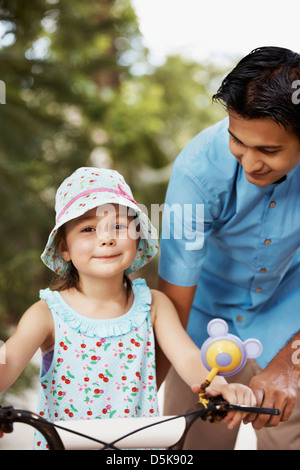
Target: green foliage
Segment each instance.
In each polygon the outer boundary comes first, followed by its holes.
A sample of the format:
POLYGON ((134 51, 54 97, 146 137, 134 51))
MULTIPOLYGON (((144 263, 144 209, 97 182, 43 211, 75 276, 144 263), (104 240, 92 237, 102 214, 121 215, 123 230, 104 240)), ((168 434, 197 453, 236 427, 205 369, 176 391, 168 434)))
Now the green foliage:
POLYGON ((119 74, 127 69, 118 65, 115 56, 114 40, 119 36, 118 28, 131 33, 132 16, 125 12, 130 9, 127 2, 82 2, 78 0, 36 0, 29 2, 18 0, 2 2, 0 18, 7 31, 3 39, 11 38, 11 44, 0 49, 1 78, 6 84, 6 105, 1 107, 0 145, 0 197, 3 202, 2 221, 0 228, 0 256, 2 269, 0 276, 0 316, 6 321, 16 321, 27 306, 37 299, 39 287, 47 282, 48 274, 41 265, 39 257, 54 219, 53 205, 55 191, 62 179, 79 166, 90 164, 89 157, 95 145, 91 136, 91 129, 94 123, 101 123, 110 104, 101 95, 109 88, 115 96, 119 85, 119 74), (122 14, 121 3, 123 3, 124 18, 122 14))
MULTIPOLYGON (((164 65, 156 68, 148 62, 148 52, 143 46, 136 18, 129 0, 29 0, 1 0, 0 5, 0 24, 4 33, 0 44, 0 79, 6 83, 6 104, 0 107, 0 193, 2 211, 0 223, 0 339, 6 339, 8 327, 15 325, 24 311, 37 300, 39 289, 48 285, 50 273, 39 259, 54 221, 54 198, 56 189, 63 179, 79 166, 95 165, 112 167, 122 172, 132 187, 137 201, 147 205, 163 202, 172 163, 180 150, 200 130, 223 116, 223 110, 211 106, 211 94, 217 87, 224 72, 208 64, 187 63, 179 57, 170 57, 164 65)), ((155 280, 155 263, 149 277, 155 280)))

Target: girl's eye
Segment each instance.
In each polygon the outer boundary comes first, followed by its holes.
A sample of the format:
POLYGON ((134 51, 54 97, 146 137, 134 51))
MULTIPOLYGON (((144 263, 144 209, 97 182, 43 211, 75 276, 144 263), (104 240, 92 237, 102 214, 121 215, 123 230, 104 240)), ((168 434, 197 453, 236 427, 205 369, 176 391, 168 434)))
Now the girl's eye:
POLYGON ((127 229, 127 225, 123 224, 116 224, 115 227, 116 230, 123 230, 127 229))
POLYGON ((92 227, 86 227, 81 231, 84 233, 90 233, 96 230, 92 227))

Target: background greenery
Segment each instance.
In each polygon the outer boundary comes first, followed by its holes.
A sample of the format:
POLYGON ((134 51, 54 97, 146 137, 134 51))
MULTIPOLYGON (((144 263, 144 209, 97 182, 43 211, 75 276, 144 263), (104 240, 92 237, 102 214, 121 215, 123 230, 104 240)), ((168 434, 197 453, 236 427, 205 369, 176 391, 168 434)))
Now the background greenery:
MULTIPOLYGON (((51 272, 40 262, 40 256, 54 222, 54 203, 55 191, 63 179, 79 166, 93 166, 114 168, 121 172, 132 188, 135 197, 141 204, 163 203, 172 163, 183 146, 201 130, 224 116, 223 110, 211 103, 211 96, 216 90, 225 72, 212 64, 202 64, 184 61, 180 56, 169 57, 163 65, 156 67, 148 61, 148 52, 143 45, 136 17, 129 0, 0 0, 0 22, 2 37, 0 44, 0 79, 6 83, 6 104, 0 107, 0 193, 1 206, 0 233, 0 339, 5 340, 25 310, 38 299, 38 290, 47 286, 51 272)), ((156 261, 143 273, 151 285, 155 287, 157 267, 156 261)), ((30 382, 31 367, 26 370, 14 391, 20 391, 30 382)))

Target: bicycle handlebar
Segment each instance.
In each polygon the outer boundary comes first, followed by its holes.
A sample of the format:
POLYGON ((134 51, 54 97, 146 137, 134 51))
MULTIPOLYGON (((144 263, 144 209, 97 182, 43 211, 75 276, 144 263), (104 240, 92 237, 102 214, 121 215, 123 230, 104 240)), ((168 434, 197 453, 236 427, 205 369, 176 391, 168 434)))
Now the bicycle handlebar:
POLYGON ((49 426, 49 422, 38 415, 27 410, 23 410, 15 409, 11 406, 4 407, 0 406, 0 429, 5 433, 13 433, 13 423, 18 422, 30 425, 40 432, 44 437, 48 443, 51 450, 63 450, 65 449, 60 437, 56 430, 54 426, 49 426))
MULTIPOLYGON (((25 410, 14 409, 12 406, 0 407, 0 429, 5 433, 9 433, 13 432, 13 423, 18 422, 30 425, 42 434, 48 443, 50 450, 65 450, 65 447, 57 429, 72 433, 101 444, 102 449, 116 449, 115 444, 132 434, 142 431, 147 428, 170 421, 181 418, 185 418, 185 424, 176 443, 167 448, 171 450, 181 450, 187 433, 194 421, 200 417, 205 421, 218 423, 225 417, 230 410, 259 414, 280 415, 280 410, 271 408, 251 407, 229 403, 220 397, 211 397, 205 404, 198 402, 194 410, 184 414, 170 417, 154 418, 147 418, 151 423, 131 431, 124 436, 115 440, 110 443, 105 443, 99 439, 93 438, 85 434, 77 432, 69 428, 61 426, 56 423, 51 423, 38 415, 29 411, 25 410)), ((143 418, 133 418, 134 422, 143 418)), ((126 418, 127 424, 130 418, 126 418)), ((81 424, 85 423, 82 420, 81 424)), ((70 423, 69 421, 64 423, 70 423)))

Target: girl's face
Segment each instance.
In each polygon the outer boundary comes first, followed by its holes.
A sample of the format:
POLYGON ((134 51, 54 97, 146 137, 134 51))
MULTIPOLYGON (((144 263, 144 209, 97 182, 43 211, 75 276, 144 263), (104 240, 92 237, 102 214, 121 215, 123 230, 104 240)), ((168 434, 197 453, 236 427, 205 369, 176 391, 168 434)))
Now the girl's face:
POLYGON ((270 119, 263 118, 257 119, 245 119, 239 116, 235 112, 229 111, 229 129, 230 138, 229 147, 231 152, 237 159, 244 169, 247 180, 254 185, 262 187, 272 184, 279 180, 299 164, 300 160, 300 139, 294 134, 286 130, 270 119))
POLYGON ((66 223, 65 230, 65 240, 61 242, 60 251, 65 261, 72 261, 78 272, 80 277, 84 276, 102 278, 112 277, 124 272, 134 261, 138 244, 136 227, 133 218, 128 216, 128 208, 112 204, 107 204, 86 212, 84 215, 66 223))

